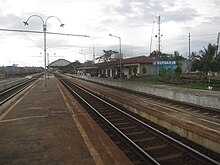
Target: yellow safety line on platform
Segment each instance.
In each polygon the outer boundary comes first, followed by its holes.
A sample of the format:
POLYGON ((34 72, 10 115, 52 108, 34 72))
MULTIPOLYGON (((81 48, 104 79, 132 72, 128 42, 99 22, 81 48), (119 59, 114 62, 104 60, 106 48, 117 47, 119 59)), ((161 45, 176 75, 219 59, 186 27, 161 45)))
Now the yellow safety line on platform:
POLYGON ((3 120, 1 120, 0 123, 8 122, 15 121, 24 120, 36 118, 44 118, 49 116, 29 116, 27 117, 18 118, 3 120))
POLYGON ((59 89, 63 97, 68 108, 72 113, 72 117, 74 121, 75 122, 78 129, 81 134, 84 141, 92 157, 96 164, 103 165, 104 165, 104 164, 99 154, 95 148, 93 146, 89 138, 79 121, 77 117, 76 116, 76 115, 68 102, 58 83, 56 82, 59 89))
MULTIPOLYGON (((30 90, 26 93, 25 94, 25 95, 18 100, 6 111, 0 116, 0 122, 14 107, 25 97, 31 90, 32 89, 36 86, 36 84, 32 86, 30 90)), ((28 89, 28 88, 27 87, 27 89, 28 89)))

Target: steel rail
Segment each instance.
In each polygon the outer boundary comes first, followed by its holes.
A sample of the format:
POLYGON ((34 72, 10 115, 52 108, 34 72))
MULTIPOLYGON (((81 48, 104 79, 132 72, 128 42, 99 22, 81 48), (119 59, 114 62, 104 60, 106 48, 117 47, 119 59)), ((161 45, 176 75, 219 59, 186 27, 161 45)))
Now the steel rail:
MULTIPOLYGON (((113 105, 97 96, 90 92, 86 90, 82 87, 78 85, 77 86, 78 88, 98 99, 108 105, 115 109, 116 109, 125 115, 140 123, 164 137, 171 141, 175 142, 177 144, 183 148, 181 149, 184 149, 191 152, 192 153, 198 156, 205 161, 211 162, 212 163, 216 165, 220 165, 220 163, 213 159, 192 148, 175 139, 164 133, 147 124, 131 115, 125 112, 113 105)), ((85 103, 88 104, 93 109, 94 109, 89 103, 85 103)), ((133 141, 130 139, 125 135, 129 140, 129 141, 133 141)), ((68 80, 70 83, 74 83, 72 82, 68 80)), ((74 91, 73 91, 74 93, 76 92, 74 91)), ((105 120, 107 120, 106 117, 105 120)), ((113 125, 112 122, 111 125, 113 125)), ((119 132, 121 132, 120 129, 119 132)), ((81 100, 81 95, 80 98, 81 100)), ((102 116, 101 113, 100 115, 102 116)), ((139 147, 137 144, 136 145, 139 147)), ((74 85, 76 85, 75 83, 74 85)), ((84 102, 86 102, 85 100, 84 102)), ((71 90, 72 92, 72 89, 71 90)))
MULTIPOLYGON (((76 92, 67 84, 63 81, 62 81, 69 90, 70 90, 78 97, 87 105, 97 114, 108 124, 124 138, 132 145, 133 145, 134 148, 142 153, 148 161, 148 163, 152 163, 156 165, 160 165, 160 163, 158 162, 146 152, 134 142, 127 136, 115 126, 109 121, 100 113, 89 103, 76 92)), ((77 87, 84 91, 85 92, 90 93, 88 94, 92 94, 89 92, 77 85, 77 87)), ((75 83, 74 85, 76 85, 75 83)))
POLYGON ((31 79, 33 80, 28 80, 22 83, 17 85, 10 88, 5 91, 1 92, 0 95, 1 98, 5 96, 2 95, 9 93, 9 92, 13 92, 12 94, 8 96, 4 99, 0 101, 0 105, 2 105, 12 98, 19 93, 25 89, 29 86, 30 86, 30 84, 36 79, 31 79), (14 92, 12 91, 18 89, 20 87, 22 88, 14 92))

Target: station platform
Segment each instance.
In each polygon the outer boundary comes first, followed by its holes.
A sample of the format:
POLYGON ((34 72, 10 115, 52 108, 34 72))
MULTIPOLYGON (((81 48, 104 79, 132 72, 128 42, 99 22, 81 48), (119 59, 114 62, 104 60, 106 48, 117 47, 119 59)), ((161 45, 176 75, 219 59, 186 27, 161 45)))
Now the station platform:
POLYGON ((158 96, 160 97, 187 103, 187 104, 191 104, 196 105, 200 107, 204 107, 212 109, 219 110, 220 112, 220 92, 216 91, 208 90, 202 90, 185 88, 181 88, 172 86, 162 85, 153 84, 149 84, 138 82, 130 81, 115 79, 103 78, 99 78, 81 75, 68 75, 71 76, 81 78, 90 81, 107 85, 115 87, 122 88, 142 93, 158 96))
POLYGON ((173 91, 178 97, 178 93, 194 96, 202 99, 204 96, 212 98, 220 99, 220 93, 212 91, 198 91, 190 89, 186 89, 176 88, 172 89, 171 87, 161 86, 156 89, 157 85, 152 85, 137 83, 128 82, 120 80, 115 80, 89 77, 85 76, 79 77, 90 81, 85 81, 77 78, 77 79, 74 78, 71 80, 78 84, 83 86, 87 89, 106 99, 110 100, 135 113, 158 125, 159 125, 179 135, 204 147, 217 153, 220 153, 220 135, 219 120, 220 116, 217 114, 209 115, 209 112, 204 112, 200 111, 200 106, 192 107, 188 106, 187 108, 180 105, 174 105, 168 102, 165 104, 158 99, 156 103, 146 98, 139 95, 132 94, 131 90, 132 90, 144 93, 149 91, 153 92, 153 90, 147 90, 150 88, 155 88, 154 91, 158 91, 154 95, 159 94, 158 90, 161 90, 161 94, 168 95, 168 90, 173 91), (113 87, 118 87, 123 88, 129 90, 122 91, 112 88, 113 87), (108 86, 103 86, 99 84, 107 85, 108 86))
POLYGON ((0 139, 0 164, 55 164, 59 165, 80 164, 132 164, 127 158, 109 138, 97 125, 83 109, 72 96, 70 96, 60 83, 52 76, 47 80, 48 86, 48 91, 44 91, 44 79, 40 79, 37 83, 31 86, 8 103, 0 108, 0 130, 1 134, 0 139))

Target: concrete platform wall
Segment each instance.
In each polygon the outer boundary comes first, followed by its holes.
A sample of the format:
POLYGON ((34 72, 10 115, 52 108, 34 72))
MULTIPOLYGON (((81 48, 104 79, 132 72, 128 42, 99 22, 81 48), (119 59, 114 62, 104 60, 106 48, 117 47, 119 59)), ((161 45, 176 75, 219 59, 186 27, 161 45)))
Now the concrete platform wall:
POLYGON ((38 73, 36 74, 31 75, 24 77, 26 78, 21 78, 14 81, 3 84, 0 85, 0 92, 1 92, 12 87, 24 82, 29 79, 31 78, 35 78, 39 76, 40 75, 44 75, 42 73, 38 73))
POLYGON ((10 88, 23 82, 27 79, 24 78, 22 79, 20 79, 15 81, 0 85, 0 92, 10 88))
POLYGON ((162 85, 151 85, 140 83, 128 82, 121 80, 104 79, 87 77, 80 77, 87 80, 104 84, 116 87, 123 88, 140 92, 154 95, 178 101, 185 102, 190 104, 194 104, 199 106, 211 108, 220 110, 220 92, 211 91, 205 90, 197 90, 182 88, 171 87, 162 85))

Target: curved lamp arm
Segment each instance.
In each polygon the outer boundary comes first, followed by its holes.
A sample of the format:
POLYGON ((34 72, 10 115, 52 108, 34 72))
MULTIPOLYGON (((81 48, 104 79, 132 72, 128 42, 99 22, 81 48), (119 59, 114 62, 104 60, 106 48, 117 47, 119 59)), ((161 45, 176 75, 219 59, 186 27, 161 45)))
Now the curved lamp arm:
POLYGON ((47 20, 50 18, 56 18, 60 23, 60 27, 64 27, 64 25, 58 17, 54 16, 50 16, 46 18, 45 24, 47 24, 47 20))
POLYGON ((41 16, 37 15, 31 15, 30 18, 29 16, 27 20, 23 22, 24 24, 24 26, 30 25, 28 23, 29 19, 33 17, 37 17, 41 19, 44 26, 44 23, 45 25, 43 18, 41 16))

